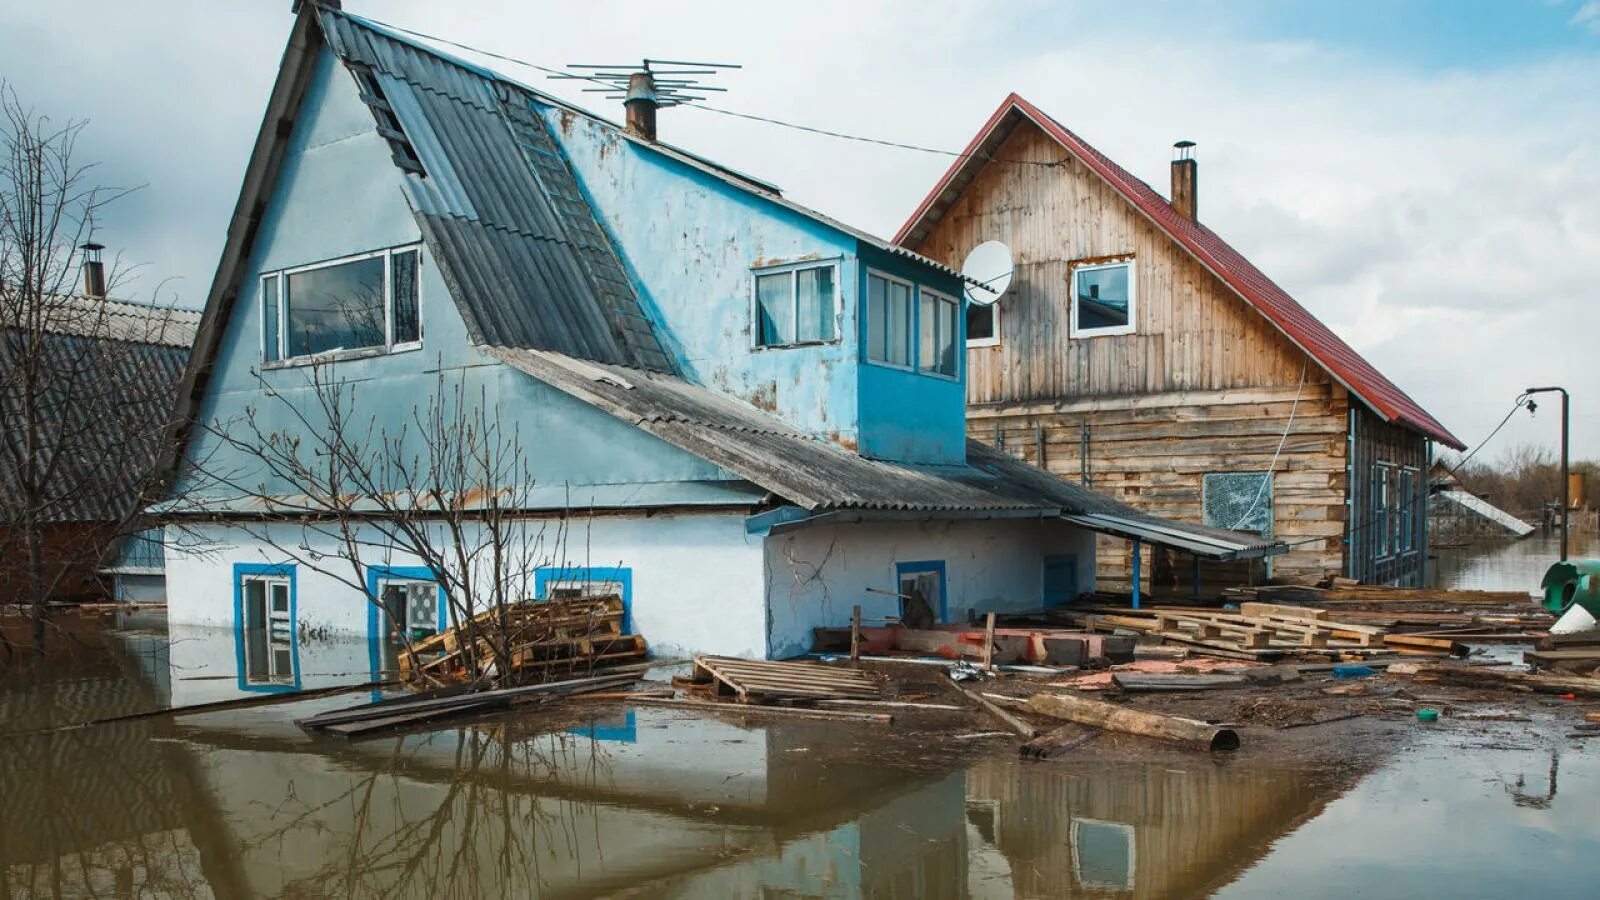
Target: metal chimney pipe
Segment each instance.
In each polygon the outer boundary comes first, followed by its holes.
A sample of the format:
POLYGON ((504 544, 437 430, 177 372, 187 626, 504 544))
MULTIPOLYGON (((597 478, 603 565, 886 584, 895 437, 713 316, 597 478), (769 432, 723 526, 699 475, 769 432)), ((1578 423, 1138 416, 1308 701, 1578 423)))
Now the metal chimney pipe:
POLYGON ((659 107, 659 101, 653 76, 649 71, 633 72, 630 76, 625 102, 627 131, 648 141, 655 141, 657 137, 656 115, 659 107))
POLYGON ((1174 144, 1177 157, 1171 162, 1171 205, 1179 214, 1192 221, 1197 221, 1197 162, 1191 157, 1192 149, 1195 145, 1193 141, 1183 140, 1174 144))
POLYGON ((103 264, 101 260, 101 251, 105 248, 100 243, 88 242, 79 247, 84 253, 82 268, 83 283, 82 288, 84 296, 93 299, 106 299, 106 285, 103 264))

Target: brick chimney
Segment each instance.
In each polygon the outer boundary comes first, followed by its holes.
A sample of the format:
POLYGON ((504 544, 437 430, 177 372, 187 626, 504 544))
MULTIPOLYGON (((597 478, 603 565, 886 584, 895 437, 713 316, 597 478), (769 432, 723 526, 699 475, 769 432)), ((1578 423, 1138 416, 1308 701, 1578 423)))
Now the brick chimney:
POLYGON ((84 296, 93 299, 106 299, 106 287, 104 270, 100 252, 105 248, 101 244, 89 242, 79 246, 84 255, 82 266, 82 288, 84 296))
POLYGON ((656 115, 660 104, 653 74, 647 71, 641 71, 630 74, 625 100, 626 120, 626 128, 628 132, 649 141, 655 141, 657 136, 656 115))
POLYGON ((1194 141, 1180 140, 1174 144, 1175 157, 1171 163, 1171 205, 1179 214, 1192 221, 1198 221, 1197 196, 1197 163, 1192 157, 1192 149, 1195 145, 1194 141))

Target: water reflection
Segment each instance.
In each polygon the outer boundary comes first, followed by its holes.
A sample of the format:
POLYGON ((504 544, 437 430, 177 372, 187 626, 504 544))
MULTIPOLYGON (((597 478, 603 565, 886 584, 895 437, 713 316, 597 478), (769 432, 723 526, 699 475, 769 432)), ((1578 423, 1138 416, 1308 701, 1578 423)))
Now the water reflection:
MULTIPOLYGON (((1436 584, 1445 588, 1487 590, 1522 590, 1538 595, 1540 582, 1548 568, 1559 560, 1559 537, 1534 536, 1522 540, 1498 542, 1462 548, 1441 548, 1436 551, 1436 584)), ((1569 549, 1570 557, 1576 559, 1589 558, 1600 555, 1600 544, 1593 535, 1572 534, 1569 549)))
MULTIPOLYGON (((1475 879, 1501 865, 1494 844, 1516 846, 1523 858, 1509 865, 1529 884, 1576 884, 1537 870, 1538 847, 1557 847, 1567 869, 1594 875, 1599 854, 1600 762, 1535 741, 1507 725, 1503 743, 1466 753, 1448 743, 1423 743, 1348 789, 1363 773, 1249 757, 1090 751, 1061 761, 1020 762, 1010 741, 957 741, 951 732, 693 717, 660 708, 515 713, 417 735, 354 742, 302 733, 293 719, 360 699, 342 696, 183 717, 155 717, 19 736, 13 732, 244 695, 231 632, 174 628, 170 645, 159 632, 122 629, 109 633, 97 652, 55 669, 8 673, 0 695, 7 736, 0 758, 0 896, 408 897, 412 896, 883 897, 1180 897, 1221 891, 1248 895, 1390 893, 1390 879, 1418 853, 1466 840, 1411 893, 1478 893, 1475 879)), ((344 683, 367 676, 371 648, 363 642, 295 636, 305 685, 344 683)))

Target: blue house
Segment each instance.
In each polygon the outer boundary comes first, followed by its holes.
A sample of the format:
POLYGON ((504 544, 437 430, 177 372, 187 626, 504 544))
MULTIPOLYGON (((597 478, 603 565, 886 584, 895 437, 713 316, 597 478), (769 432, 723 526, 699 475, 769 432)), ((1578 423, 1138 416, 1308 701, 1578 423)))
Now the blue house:
MULTIPOLYGON (((535 529, 514 592, 525 599, 612 591, 623 595, 631 625, 659 653, 707 652, 785 658, 809 650, 813 627, 846 624, 856 604, 868 618, 898 615, 901 595, 918 589, 942 621, 964 621, 975 611, 1036 609, 1094 587, 1094 533, 1110 533, 1215 557, 1258 555, 1270 549, 1255 537, 1172 523, 1136 511, 965 439, 962 280, 958 272, 788 201, 777 188, 412 41, 328 4, 301 4, 248 169, 183 389, 177 482, 169 500, 168 603, 172 622, 239 629, 241 666, 260 687, 299 683, 299 634, 441 626, 428 566, 371 536, 341 544, 306 505, 305 488, 250 452, 251 435, 314 436, 320 390, 335 383, 355 414, 393 435, 443 383, 518 441, 522 458, 482 492, 515 499, 517 520, 535 529), (354 557, 369 588, 403 601, 378 611, 358 584, 325 562, 354 557)), ((395 491, 421 490, 402 470, 382 478, 395 491)))

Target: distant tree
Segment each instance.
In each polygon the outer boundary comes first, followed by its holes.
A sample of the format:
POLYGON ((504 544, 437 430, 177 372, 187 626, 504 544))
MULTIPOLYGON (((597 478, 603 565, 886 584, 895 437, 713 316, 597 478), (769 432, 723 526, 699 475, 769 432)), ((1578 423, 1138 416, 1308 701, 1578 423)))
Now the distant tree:
MULTIPOLYGON (((85 250, 103 208, 129 191, 105 188, 91 179, 92 167, 77 161, 77 142, 86 122, 56 123, 22 104, 9 87, 0 81, 0 415, 0 565, 21 584, 9 584, 0 602, 19 602, 30 609, 34 646, 43 647, 49 601, 82 588, 77 582, 111 540, 128 530, 136 515, 135 490, 155 456, 161 422, 152 425, 148 402, 170 402, 171 383, 155 383, 128 355, 129 342, 160 342, 167 318, 115 315, 104 297, 86 297, 79 288, 85 250), (95 501, 94 528, 60 529, 63 522, 84 523, 85 501, 95 501)), ((116 288, 120 273, 114 263, 104 277, 108 291, 116 288)))

